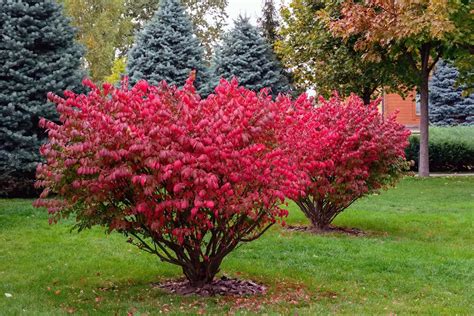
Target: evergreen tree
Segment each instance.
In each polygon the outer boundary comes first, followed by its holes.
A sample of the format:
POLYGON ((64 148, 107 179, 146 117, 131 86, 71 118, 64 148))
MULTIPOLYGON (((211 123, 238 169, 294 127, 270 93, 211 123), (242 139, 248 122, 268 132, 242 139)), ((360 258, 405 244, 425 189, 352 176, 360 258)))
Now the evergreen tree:
POLYGON ((213 59, 212 70, 213 86, 217 85, 218 81, 222 78, 229 80, 235 76, 238 80, 240 84, 252 90, 257 91, 263 88, 270 88, 272 95, 276 96, 279 93, 288 93, 291 89, 288 80, 283 73, 281 65, 277 60, 270 45, 266 41, 259 33, 257 28, 251 25, 247 18, 240 17, 235 23, 234 29, 224 35, 222 45, 216 49, 216 53, 213 59))
POLYGON ((274 0, 264 0, 264 3, 262 11, 262 16, 258 19, 259 25, 262 30, 264 38, 274 47, 275 43, 280 37, 278 33, 279 24, 277 10, 275 5, 274 0))
POLYGON ((430 81, 430 98, 429 113, 430 123, 437 125, 451 126, 454 125, 474 125, 474 93, 464 97, 462 94, 464 88, 455 86, 458 79, 459 73, 454 66, 445 61, 440 61, 430 81))
POLYGON ((190 18, 189 18, 179 0, 162 0, 158 10, 152 19, 137 36, 136 42, 134 46, 130 51, 127 66, 127 70, 131 83, 136 83, 139 79, 144 79, 155 85, 164 80, 169 84, 173 84, 179 86, 183 86, 191 71, 195 69, 197 73, 196 82, 196 86, 202 94, 206 81, 206 69, 204 65, 203 56, 204 51, 198 39, 193 33, 193 27, 190 18))
POLYGON ((50 0, 0 0, 1 7, 0 14, 0 195, 14 195, 31 193, 36 164, 40 161, 38 148, 45 137, 44 131, 37 126, 40 117, 54 119, 56 114, 54 105, 47 102, 47 92, 61 94, 65 89, 73 90, 79 87, 84 74, 81 69, 81 58, 84 50, 74 42, 75 31, 69 24, 69 20, 63 16, 61 6, 50 0))
MULTIPOLYGON (((194 27, 194 31, 196 35, 200 40, 205 50, 205 56, 210 59, 213 48, 220 38, 228 16, 226 12, 226 8, 228 4, 228 0, 181 0, 182 5, 186 8, 194 27)), ((136 30, 140 30, 145 22, 150 21, 160 4, 160 0, 125 0, 125 8, 127 11, 127 15, 131 20, 136 30)))

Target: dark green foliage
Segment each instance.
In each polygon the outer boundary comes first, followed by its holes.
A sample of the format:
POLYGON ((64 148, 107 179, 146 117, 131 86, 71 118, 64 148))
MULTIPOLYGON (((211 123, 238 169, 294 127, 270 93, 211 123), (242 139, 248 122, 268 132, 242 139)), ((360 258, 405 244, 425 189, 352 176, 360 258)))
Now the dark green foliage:
POLYGON ((464 97, 462 94, 464 88, 455 86, 458 79, 459 73, 455 67, 444 61, 437 63, 436 69, 430 83, 430 96, 429 113, 430 123, 442 126, 465 125, 474 125, 474 93, 464 97))
MULTIPOLYGON (((474 127, 438 127, 436 128, 430 128, 430 140, 429 145, 430 161, 430 167, 432 171, 444 172, 459 171, 470 171, 474 170, 474 127)), ((407 160, 415 161, 414 170, 418 169, 419 145, 419 135, 413 135, 410 139, 410 143, 406 150, 407 160)))
POLYGON ((279 23, 277 10, 275 5, 274 0, 265 0, 262 12, 262 16, 260 17, 258 21, 264 37, 273 47, 275 43, 280 37, 278 33, 279 23))
POLYGON ((203 92, 206 80, 206 71, 203 59, 204 51, 198 39, 193 33, 193 27, 190 19, 187 15, 184 8, 178 0, 164 0, 160 2, 160 7, 152 19, 137 36, 135 45, 130 51, 127 67, 127 71, 131 82, 135 83, 141 79, 144 79, 155 85, 164 80, 169 84, 183 86, 191 71, 196 70, 197 74, 196 86, 200 92, 203 92))
POLYGON ((212 67, 212 89, 216 86, 221 77, 229 80, 236 76, 241 85, 251 90, 258 91, 264 88, 270 88, 273 95, 290 92, 290 86, 286 77, 284 76, 282 67, 276 58, 271 47, 259 33, 258 29, 250 24, 248 19, 240 17, 235 23, 235 27, 224 36, 222 45, 216 49, 216 53, 214 57, 212 67))
POLYGON ((69 20, 63 16, 61 7, 51 0, 0 0, 0 161, 0 195, 30 195, 33 191, 32 186, 36 164, 39 160, 39 147, 46 134, 37 126, 40 117, 54 119, 56 114, 54 105, 47 102, 46 96, 49 91, 60 94, 66 89, 73 90, 79 87, 84 74, 81 69, 82 48, 74 42, 75 31, 69 24, 69 20))

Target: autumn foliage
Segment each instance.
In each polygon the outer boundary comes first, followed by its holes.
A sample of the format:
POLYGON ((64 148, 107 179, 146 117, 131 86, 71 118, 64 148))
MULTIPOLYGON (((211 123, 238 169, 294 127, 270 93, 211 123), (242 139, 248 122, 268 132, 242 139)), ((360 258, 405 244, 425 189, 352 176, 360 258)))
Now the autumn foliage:
POLYGON ((214 94, 201 101, 196 93, 190 78, 182 90, 163 84, 155 87, 142 80, 130 89, 125 82, 120 89, 106 83, 101 90, 90 82, 84 82, 92 91, 87 95, 77 95, 69 91, 64 99, 54 95, 48 96, 57 106, 61 124, 43 120, 41 124, 49 132, 49 142, 42 147, 41 152, 46 162, 37 168, 37 185, 45 190, 35 205, 48 207, 52 222, 74 214, 79 230, 97 225, 125 234, 131 243, 169 263, 179 265, 192 286, 201 286, 212 281, 224 257, 241 243, 256 239, 288 212, 280 207, 285 198, 298 195, 297 179, 285 152, 279 148, 276 129, 284 118, 282 108, 289 104, 287 99, 275 102, 264 92, 258 94, 238 86, 237 82, 221 81, 214 94))
POLYGON ((334 217, 362 196, 394 183, 400 176, 405 165, 404 152, 409 132, 392 118, 384 119, 378 111, 376 101, 366 107, 360 98, 352 96, 345 101, 336 96, 328 100, 322 99, 316 104, 304 95, 293 101, 289 97, 279 96, 274 101, 265 89, 258 93, 239 87, 237 81, 221 81, 214 93, 202 100, 194 89, 192 75, 183 88, 169 87, 164 82, 157 86, 151 86, 144 80, 130 88, 125 80, 120 89, 105 83, 101 89, 89 81, 84 81, 91 91, 85 96, 66 91, 64 98, 49 94, 50 101, 56 103, 60 118, 60 125, 43 119, 40 124, 48 130, 49 140, 40 150, 46 162, 37 169, 37 186, 45 189, 35 205, 48 207, 51 222, 75 215, 78 230, 99 225, 126 235, 131 243, 169 263, 180 266, 192 286, 200 287, 212 282, 225 256, 242 243, 254 240, 288 213, 281 206, 287 198, 294 200, 317 228, 325 230, 334 217))
POLYGON ((451 36, 463 30, 457 30, 451 15, 458 10, 462 4, 445 0, 407 0, 403 1, 381 0, 371 0, 359 1, 347 0, 342 3, 340 18, 330 22, 330 28, 336 35, 347 39, 352 36, 359 35, 354 47, 357 50, 366 51, 368 56, 376 59, 381 58, 372 49, 376 46, 386 47, 392 45, 397 41, 406 41, 410 37, 413 43, 407 43, 406 45, 416 45, 431 38, 438 40, 451 36))
POLYGON ((424 177, 429 175, 429 80, 430 74, 440 59, 452 61, 461 73, 457 83, 462 83, 471 88, 474 81, 474 61, 472 31, 474 25, 472 1, 428 0, 405 0, 401 1, 385 0, 366 0, 362 1, 344 0, 338 17, 329 22, 329 26, 334 36, 342 38, 347 42, 356 39, 353 46, 355 50, 363 54, 364 59, 384 63, 388 62, 399 82, 387 82, 386 86, 393 88, 394 83, 401 84, 409 88, 416 85, 420 98, 420 139, 419 162, 418 166, 419 176, 424 177))
POLYGON ((360 197, 395 183, 401 176, 406 167, 404 152, 410 132, 395 121, 395 117, 383 118, 377 108, 378 102, 373 102, 369 105, 364 105, 363 100, 354 95, 343 101, 337 95, 327 100, 321 98, 317 106, 313 108, 309 100, 301 99, 297 107, 294 123, 286 130, 283 138, 292 161, 298 165, 297 169, 304 173, 301 184, 306 188, 304 194, 294 201, 309 219, 314 227, 319 230, 326 230, 334 218, 360 197))

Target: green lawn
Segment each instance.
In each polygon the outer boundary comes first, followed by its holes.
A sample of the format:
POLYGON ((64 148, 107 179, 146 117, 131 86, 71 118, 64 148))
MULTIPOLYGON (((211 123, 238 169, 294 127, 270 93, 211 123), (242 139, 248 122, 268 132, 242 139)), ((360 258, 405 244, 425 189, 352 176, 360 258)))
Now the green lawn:
MULTIPOLYGON (((221 270, 227 275, 253 279, 269 286, 269 293, 262 297, 241 299, 217 297, 213 298, 182 297, 166 294, 150 285, 154 282, 181 276, 178 268, 158 262, 155 257, 138 251, 117 234, 106 236, 101 228, 79 233, 70 233, 71 221, 49 226, 46 212, 32 208, 30 200, 0 200, 0 315, 26 312, 30 314, 57 314, 75 312, 81 314, 125 314, 130 311, 136 315, 157 314, 161 312, 180 313, 210 313, 219 314, 223 312, 285 314, 391 314, 474 314, 474 249, 474 177, 405 179, 394 189, 361 200, 335 220, 338 225, 359 228, 369 233, 362 238, 335 234, 323 236, 314 236, 303 233, 283 231, 280 227, 273 228, 260 239, 239 248, 225 260, 221 270), (10 293, 13 297, 6 297, 4 293, 10 293)), ((289 224, 306 223, 305 218, 291 205, 289 224)))

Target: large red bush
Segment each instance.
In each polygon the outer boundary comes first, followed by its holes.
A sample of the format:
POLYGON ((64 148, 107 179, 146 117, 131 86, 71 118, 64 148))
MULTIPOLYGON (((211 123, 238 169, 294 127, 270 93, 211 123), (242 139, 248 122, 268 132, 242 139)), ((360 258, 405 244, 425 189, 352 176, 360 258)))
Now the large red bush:
POLYGON ((143 80, 130 89, 124 84, 121 89, 105 84, 101 90, 89 82, 85 82, 92 91, 87 95, 78 95, 68 92, 65 99, 50 94, 50 100, 57 104, 61 125, 42 120, 42 126, 48 129, 49 141, 40 151, 47 162, 37 168, 37 185, 45 190, 35 205, 48 207, 52 222, 71 215, 75 216, 79 231, 97 224, 130 237, 129 241, 146 251, 156 255, 163 261, 181 266, 184 273, 193 286, 201 286, 212 281, 224 257, 241 243, 255 239, 287 212, 279 206, 287 196, 295 196, 297 192, 295 173, 283 151, 278 149, 277 128, 282 125, 284 109, 290 104, 287 98, 275 102, 264 93, 257 94, 238 86, 236 82, 221 81, 214 94, 202 101, 197 95, 190 79, 182 90, 162 84, 158 87, 150 86, 143 80))
POLYGON ((384 118, 377 109, 378 101, 366 106, 360 98, 352 96, 345 101, 336 96, 328 100, 321 99, 317 105, 313 106, 310 100, 300 98, 295 114, 296 122, 284 131, 283 140, 292 157, 292 161, 298 165, 298 170, 302 171, 308 181, 305 185, 305 195, 294 200, 310 221, 315 229, 326 230, 334 218, 360 197, 395 183, 401 176, 406 168, 406 162, 404 158, 404 150, 408 143, 409 131, 395 121, 395 117, 384 118))

